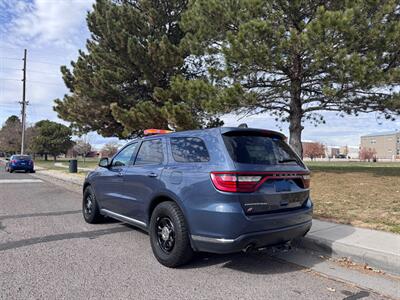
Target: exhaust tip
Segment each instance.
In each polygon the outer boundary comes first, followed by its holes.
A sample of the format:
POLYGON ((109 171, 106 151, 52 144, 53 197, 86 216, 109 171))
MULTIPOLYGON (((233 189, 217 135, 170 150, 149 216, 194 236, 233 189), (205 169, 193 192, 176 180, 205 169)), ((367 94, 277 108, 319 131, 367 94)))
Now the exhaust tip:
POLYGON ((244 249, 243 247, 242 252, 246 253, 252 250, 253 248, 254 250, 254 246, 253 243, 248 244, 244 249))

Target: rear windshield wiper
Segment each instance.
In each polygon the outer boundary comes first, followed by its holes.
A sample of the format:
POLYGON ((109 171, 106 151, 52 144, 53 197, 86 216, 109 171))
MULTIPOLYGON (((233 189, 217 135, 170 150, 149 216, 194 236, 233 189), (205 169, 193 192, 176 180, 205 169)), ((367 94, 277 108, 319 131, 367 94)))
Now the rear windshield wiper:
POLYGON ((295 159, 283 159, 278 161, 279 163, 294 162, 299 162, 295 159))

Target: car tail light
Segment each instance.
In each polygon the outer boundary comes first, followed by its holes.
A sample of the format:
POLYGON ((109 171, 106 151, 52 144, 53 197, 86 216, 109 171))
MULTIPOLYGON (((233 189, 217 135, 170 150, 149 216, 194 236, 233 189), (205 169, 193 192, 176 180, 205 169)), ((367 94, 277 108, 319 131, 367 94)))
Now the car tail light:
POLYGON ((304 187, 305 188, 309 188, 310 186, 310 176, 311 175, 307 174, 302 176, 304 187))
POLYGON ((228 192, 253 192, 256 190, 257 186, 263 177, 264 176, 258 175, 249 175, 237 173, 227 173, 211 172, 211 178, 214 185, 218 190, 228 192))
POLYGON ((17 163, 17 160, 11 160, 12 165, 13 164, 17 163))
POLYGON ((303 183, 303 188, 307 190, 310 186, 310 174, 303 172, 296 173, 280 172, 259 172, 255 173, 247 172, 211 172, 211 179, 214 185, 218 190, 226 192, 255 192, 265 181, 270 180, 292 179, 296 180, 301 180, 303 183))

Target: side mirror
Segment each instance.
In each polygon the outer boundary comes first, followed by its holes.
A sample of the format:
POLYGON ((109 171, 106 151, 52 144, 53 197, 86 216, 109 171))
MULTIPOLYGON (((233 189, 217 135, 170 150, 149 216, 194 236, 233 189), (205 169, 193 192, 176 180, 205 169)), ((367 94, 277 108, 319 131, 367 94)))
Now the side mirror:
POLYGON ((107 158, 101 158, 98 165, 101 167, 103 167, 108 168, 109 166, 109 159, 107 158))

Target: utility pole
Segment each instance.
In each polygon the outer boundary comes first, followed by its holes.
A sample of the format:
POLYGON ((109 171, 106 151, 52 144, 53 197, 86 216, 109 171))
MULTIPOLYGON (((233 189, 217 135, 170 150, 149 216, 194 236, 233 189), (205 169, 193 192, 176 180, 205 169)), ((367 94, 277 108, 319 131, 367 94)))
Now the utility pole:
POLYGON ((28 103, 26 101, 26 65, 27 53, 27 49, 24 49, 23 68, 23 93, 21 105, 22 105, 22 113, 21 111, 22 117, 22 127, 21 146, 21 155, 23 155, 24 154, 25 140, 26 117, 26 107, 28 103))

